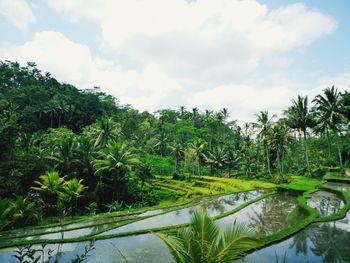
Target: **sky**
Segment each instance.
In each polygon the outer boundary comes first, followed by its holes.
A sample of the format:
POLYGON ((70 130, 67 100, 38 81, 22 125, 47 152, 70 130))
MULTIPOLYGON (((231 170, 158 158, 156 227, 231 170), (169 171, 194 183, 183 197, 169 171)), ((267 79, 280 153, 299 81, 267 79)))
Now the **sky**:
POLYGON ((281 110, 285 109, 298 94, 312 97, 333 84, 340 90, 350 89, 350 0, 311 0, 300 2, 285 0, 76 0, 0 0, 0 60, 10 60, 22 63, 35 62, 43 72, 50 72, 58 81, 70 83, 81 89, 100 87, 102 91, 115 96, 121 104, 131 104, 135 109, 153 111, 165 108, 177 109, 183 105, 189 110, 193 108, 217 110, 228 107, 231 118, 244 122, 253 121, 257 112, 265 110, 280 116, 281 110))

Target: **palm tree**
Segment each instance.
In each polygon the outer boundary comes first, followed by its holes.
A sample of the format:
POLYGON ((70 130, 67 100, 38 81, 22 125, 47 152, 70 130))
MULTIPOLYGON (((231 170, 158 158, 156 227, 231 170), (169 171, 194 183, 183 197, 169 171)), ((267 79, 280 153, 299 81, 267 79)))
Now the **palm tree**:
POLYGON ((98 187, 102 186, 102 179, 104 178, 109 181, 109 187, 111 187, 113 192, 112 197, 112 203, 114 200, 114 196, 115 190, 121 190, 125 192, 125 188, 127 184, 126 180, 126 176, 129 171, 136 166, 140 164, 140 162, 136 155, 134 154, 134 150, 123 143, 116 141, 111 141, 106 148, 102 149, 97 153, 99 158, 92 161, 92 163, 95 169, 95 175, 99 176, 99 182, 97 186, 98 187))
POLYGON ((44 175, 41 175, 39 178, 40 181, 33 181, 39 186, 35 187, 36 186, 30 187, 33 189, 39 191, 48 207, 48 213, 52 216, 55 211, 55 205, 56 205, 60 195, 63 191, 65 182, 64 177, 60 177, 58 173, 59 172, 54 171, 52 172, 48 172, 44 175))
POLYGON ((12 201, 9 199, 0 199, 0 230, 6 229, 12 222, 14 210, 14 206, 12 201))
POLYGON ((206 143, 203 139, 199 138, 197 138, 191 143, 189 143, 189 147, 193 149, 194 150, 197 161, 198 175, 200 175, 200 164, 204 149, 205 149, 206 143))
POLYGON ((224 122, 226 122, 226 121, 230 114, 229 113, 227 108, 223 108, 220 112, 220 113, 222 116, 224 122))
POLYGON ((74 208, 74 213, 72 212, 72 218, 76 213, 78 201, 78 197, 79 199, 82 195, 80 194, 88 187, 85 187, 82 183, 83 180, 79 180, 76 178, 74 178, 70 180, 65 182, 64 187, 64 192, 65 194, 71 202, 71 210, 73 210, 73 206, 74 208))
POLYGON ((309 172, 310 170, 310 165, 308 152, 307 137, 307 129, 312 127, 313 125, 313 117, 310 111, 308 103, 308 96, 302 97, 299 94, 297 100, 292 100, 293 105, 286 110, 285 114, 287 118, 287 122, 290 127, 290 128, 295 129, 302 132, 303 133, 304 143, 304 148, 305 158, 308 170, 309 172))
POLYGON ((180 229, 176 235, 171 235, 168 237, 163 235, 157 234, 156 235, 163 240, 168 247, 175 262, 182 263, 189 263, 193 262, 202 263, 214 262, 221 263, 232 262, 243 254, 245 250, 250 249, 258 244, 257 239, 253 238, 252 231, 245 226, 234 222, 233 227, 225 229, 222 235, 217 223, 206 214, 195 211, 191 219, 191 223, 189 227, 180 229))
POLYGON ((211 167, 215 167, 216 172, 219 173, 219 172, 227 163, 227 158, 228 158, 226 150, 224 147, 215 147, 214 149, 210 150, 207 154, 203 154, 205 160, 211 167))
POLYGON ((229 177, 231 177, 231 170, 237 167, 239 163, 240 159, 240 158, 237 151, 235 151, 231 146, 227 151, 227 162, 229 177))
POLYGON ((47 159, 52 160, 55 164, 55 169, 58 169, 61 176, 65 176, 66 174, 70 172, 72 165, 78 161, 76 157, 77 145, 75 139, 71 136, 61 142, 56 149, 56 151, 51 155, 47 157, 47 159))
MULTIPOLYGON (((268 134, 270 130, 272 123, 273 118, 275 118, 275 114, 270 117, 268 111, 262 111, 258 114, 256 114, 257 120, 257 122, 252 125, 259 130, 258 131, 257 137, 259 141, 257 142, 259 143, 261 139, 262 140, 265 150, 266 159, 268 171, 270 176, 272 176, 271 169, 270 156, 270 152, 268 144, 268 134)), ((258 152, 259 150, 259 145, 258 146, 258 152)), ((259 153, 256 154, 259 156, 259 153)))
POLYGON ((31 201, 28 197, 25 198, 19 195, 13 203, 13 224, 19 227, 21 227, 35 224, 39 221, 41 217, 40 210, 35 202, 31 201))
POLYGON ((185 106, 180 106, 180 110, 179 108, 180 114, 180 118, 183 119, 184 119, 184 118, 186 114, 186 110, 185 106))
POLYGON ((116 139, 116 134, 118 133, 116 125, 111 118, 105 117, 100 118, 97 123, 98 125, 98 134, 95 143, 94 147, 100 147, 105 148, 108 143, 108 141, 112 139, 116 139))
POLYGON ((183 156, 184 152, 184 148, 183 145, 179 142, 178 141, 174 141, 173 144, 170 145, 171 152, 173 155, 175 159, 175 173, 177 173, 178 169, 179 159, 183 156))
POLYGON ((163 157, 166 153, 168 148, 168 138, 164 132, 161 132, 156 138, 154 147, 158 150, 159 154, 163 157))
POLYGON ((269 141, 271 148, 275 149, 278 163, 279 164, 280 172, 282 175, 284 172, 284 162, 285 152, 287 151, 287 147, 292 141, 292 137, 290 133, 290 130, 286 123, 284 119, 281 119, 272 127, 270 142, 269 141))
POLYGON ((346 91, 342 94, 342 111, 343 115, 347 118, 348 121, 350 121, 350 92, 346 91))
MULTIPOLYGON (((333 131, 337 138, 339 131, 337 125, 341 123, 342 117, 342 106, 341 93, 339 93, 337 89, 335 89, 333 85, 331 88, 326 88, 324 91, 324 95, 317 95, 315 99, 312 101, 316 103, 316 126, 317 130, 326 135, 327 140, 329 143, 329 148, 330 150, 330 145, 329 130, 333 131)), ((341 168, 342 166, 342 158, 340 148, 337 140, 337 145, 339 161, 341 168)))

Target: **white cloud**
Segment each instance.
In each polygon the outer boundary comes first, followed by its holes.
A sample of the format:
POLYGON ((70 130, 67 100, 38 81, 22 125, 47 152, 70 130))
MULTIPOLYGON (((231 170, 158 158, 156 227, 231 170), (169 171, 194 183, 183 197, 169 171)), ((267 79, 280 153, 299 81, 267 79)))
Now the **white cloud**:
POLYGON ((137 70, 129 66, 127 71, 122 62, 91 54, 89 47, 72 41, 59 32, 46 31, 37 33, 32 40, 15 47, 0 48, 0 58, 18 59, 23 62, 30 60, 37 62, 40 68, 49 71, 57 78, 74 84, 81 88, 100 86, 103 90, 116 96, 124 103, 131 103, 135 108, 153 110, 166 105, 165 101, 170 100, 170 96, 175 93, 174 101, 185 101, 188 107, 196 106, 214 109, 229 108, 232 112, 231 117, 250 122, 257 111, 267 109, 274 113, 289 105, 291 99, 305 91, 311 94, 326 81, 316 80, 308 86, 301 80, 288 80, 288 74, 283 74, 281 67, 287 71, 293 66, 293 51, 300 50, 336 30, 337 24, 333 18, 300 3, 288 5, 272 10, 255 0, 238 1, 234 0, 199 0, 190 2, 183 0, 90 0, 88 5, 84 0, 42 0, 64 19, 74 23, 84 23, 88 20, 98 25, 101 30, 101 46, 104 54, 120 55, 144 67, 137 70))
POLYGON ((28 61, 33 61, 37 63, 40 68, 50 72, 60 81, 66 81, 75 85, 79 88, 91 88, 94 86, 98 86, 108 93, 121 98, 123 103, 131 103, 136 107, 142 109, 156 109, 157 105, 171 93, 175 90, 179 90, 180 86, 177 81, 162 74, 156 66, 149 63, 141 73, 134 70, 122 70, 120 66, 111 61, 92 55, 88 47, 70 40, 60 33, 51 31, 43 31, 35 34, 33 40, 27 42, 22 45, 11 47, 4 47, 0 49, 0 58, 15 60, 25 63, 28 61))
POLYGON ((279 53, 281 56, 294 49, 306 46, 321 37, 334 31, 337 25, 333 19, 300 3, 285 6, 271 11, 264 5, 255 0, 238 1, 232 0, 198 0, 190 3, 184 0, 150 0, 146 1, 132 0, 110 0, 101 2, 95 1, 88 7, 85 1, 66 1, 46 1, 52 8, 64 17, 75 20, 84 19, 90 19, 98 23, 101 27, 103 40, 110 48, 126 54, 139 61, 153 61, 169 74, 188 81, 212 83, 216 85, 234 81, 240 81, 259 68, 260 61, 273 54, 279 53))
POLYGON ((0 15, 4 16, 7 20, 13 24, 18 28, 21 30, 26 30, 29 25, 29 24, 33 24, 36 23, 36 18, 32 11, 31 7, 30 6, 27 2, 26 0, 0 0, 0 15))
POLYGON ((219 110, 223 108, 228 108, 231 113, 231 118, 240 120, 241 121, 254 121, 254 113, 267 109, 272 113, 280 113, 280 110, 287 106, 294 94, 291 86, 287 84, 268 87, 257 86, 252 84, 241 84, 237 85, 233 84, 231 85, 224 85, 203 91, 200 91, 194 94, 188 100, 188 104, 192 106, 198 105, 201 108, 207 108, 215 110, 219 110))

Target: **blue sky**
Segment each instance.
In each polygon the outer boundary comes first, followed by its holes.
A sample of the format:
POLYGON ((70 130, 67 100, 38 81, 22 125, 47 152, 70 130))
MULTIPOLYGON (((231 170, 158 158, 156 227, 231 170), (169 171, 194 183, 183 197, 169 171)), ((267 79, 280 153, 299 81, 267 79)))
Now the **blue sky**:
POLYGON ((194 1, 176 0, 106 0, 102 1, 94 0, 52 0, 0 0, 0 59, 16 60, 20 62, 35 61, 41 70, 51 72, 58 80, 72 83, 81 89, 99 86, 102 90, 115 96, 124 104, 128 103, 141 110, 155 111, 160 108, 178 108, 181 104, 189 108, 198 107, 202 110, 207 108, 217 110, 226 107, 231 111, 231 118, 246 121, 252 121, 256 112, 264 110, 279 114, 281 110, 289 105, 291 100, 299 94, 313 96, 333 84, 341 90, 348 88, 350 81, 350 56, 348 50, 350 43, 350 0, 311 0, 298 2, 289 0, 201 0, 194 1))

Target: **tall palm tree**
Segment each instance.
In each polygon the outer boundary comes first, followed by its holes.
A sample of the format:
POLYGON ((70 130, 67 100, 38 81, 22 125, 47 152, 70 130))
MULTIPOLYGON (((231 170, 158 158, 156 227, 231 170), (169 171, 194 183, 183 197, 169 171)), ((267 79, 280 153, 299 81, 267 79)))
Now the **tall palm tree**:
POLYGON ((223 120, 225 123, 230 114, 229 113, 227 108, 223 108, 220 112, 221 116, 222 114, 223 120))
POLYGON ((74 213, 72 212, 72 216, 75 215, 77 208, 78 200, 82 195, 81 196, 82 192, 88 187, 85 187, 82 183, 83 180, 79 180, 76 178, 74 178, 70 180, 65 182, 64 187, 64 192, 65 194, 71 202, 71 210, 73 210, 73 206, 74 208, 74 213))
POLYGON ((302 98, 299 94, 297 100, 292 100, 293 105, 288 108, 285 112, 287 118, 287 122, 290 127, 297 130, 302 132, 304 141, 304 148, 305 158, 308 170, 310 172, 310 166, 308 150, 307 139, 307 129, 312 128, 314 123, 313 116, 310 110, 307 96, 303 97, 302 98))
POLYGON ((55 169, 58 169, 61 176, 64 176, 68 174, 71 170, 72 165, 78 161, 76 156, 77 152, 77 144, 74 137, 70 136, 62 141, 56 148, 54 152, 49 156, 45 157, 48 159, 53 161, 55 166, 55 169))
MULTIPOLYGON (((330 141, 329 134, 329 130, 333 131, 337 138, 338 136, 338 125, 341 121, 343 116, 342 115, 342 105, 341 94, 333 85, 331 88, 326 88, 324 91, 324 95, 317 95, 313 101, 316 103, 316 128, 322 132, 322 129, 326 137, 328 142, 330 141)), ((337 139, 336 145, 337 143, 338 154, 340 166, 342 167, 342 157, 338 141, 337 139)))
POLYGON ((210 166, 215 168, 216 172, 219 173, 222 168, 224 168, 227 163, 227 158, 228 158, 226 150, 224 147, 215 147, 215 148, 209 151, 208 152, 207 154, 203 154, 205 160, 210 166))
POLYGON ((206 143, 203 139, 199 138, 197 138, 191 143, 189 143, 189 147, 193 149, 195 153, 197 161, 197 165, 198 175, 200 175, 200 164, 204 149, 205 149, 206 143))
POLYGON ((284 161, 285 153, 287 150, 288 145, 292 142, 292 138, 289 127, 287 125, 284 119, 281 119, 272 127, 270 142, 271 147, 275 149, 278 163, 280 169, 280 173, 283 174, 284 172, 284 161))
POLYGON ((229 177, 231 177, 231 170, 237 167, 239 163, 241 158, 240 157, 237 151, 232 148, 234 147, 230 147, 227 151, 227 162, 229 177))
POLYGON ((180 110, 179 108, 180 114, 180 118, 183 119, 184 119, 184 118, 186 114, 186 110, 185 106, 180 106, 180 110))
MULTIPOLYGON (((99 182, 97 187, 100 187, 104 178, 108 181, 108 185, 113 191, 112 197, 112 201, 114 201, 114 196, 115 190, 122 190, 125 194, 127 181, 126 175, 130 170, 141 163, 134 152, 134 150, 124 143, 116 141, 111 141, 106 148, 102 149, 98 152, 98 159, 93 160, 92 163, 95 169, 95 175, 99 176, 99 182)), ((117 191, 117 195, 119 194, 117 191)))
MULTIPOLYGON (((256 114, 257 119, 256 123, 253 123, 253 127, 258 129, 257 139, 258 137, 258 144, 262 140, 265 150, 266 159, 268 171, 270 176, 272 176, 271 169, 270 156, 270 152, 268 142, 268 134, 270 130, 272 124, 272 120, 277 116, 273 115, 270 118, 268 111, 262 111, 258 114, 256 114)), ((259 144, 258 146, 258 151, 259 149, 259 144)), ((259 155, 259 153, 256 154, 259 155)))
POLYGON ((182 144, 178 141, 174 141, 170 146, 171 152, 175 159, 175 173, 177 173, 178 169, 179 159, 183 156, 184 152, 184 148, 182 144))
POLYGON ((343 104, 342 111, 343 115, 347 118, 348 121, 350 121, 350 92, 346 91, 342 94, 342 106, 343 104))
POLYGON ((166 153, 168 149, 168 139, 167 135, 163 132, 161 132, 156 138, 154 147, 156 148, 161 156, 164 156, 166 153))
POLYGON ((240 224, 234 223, 231 228, 226 228, 222 234, 220 229, 213 219, 212 219, 206 214, 195 211, 191 219, 191 223, 189 227, 180 229, 175 235, 166 236, 157 234, 165 243, 168 247, 175 262, 182 263, 192 263, 190 262, 203 263, 214 262, 221 263, 232 262, 239 257, 242 256, 244 251, 253 247, 260 243, 254 238, 251 230, 245 226, 240 224))
POLYGON ((100 118, 97 123, 98 127, 98 134, 95 143, 94 147, 102 147, 102 148, 106 147, 110 139, 111 140, 116 139, 116 136, 118 132, 116 124, 115 124, 111 118, 105 117, 100 118))
POLYGON ((60 177, 58 173, 59 172, 54 171, 52 172, 48 172, 45 174, 40 176, 39 179, 41 181, 33 181, 39 186, 35 186, 31 187, 33 189, 39 191, 42 196, 45 203, 48 207, 49 213, 52 216, 55 211, 55 206, 61 193, 63 192, 64 186, 64 181, 65 183, 64 177, 60 177))

